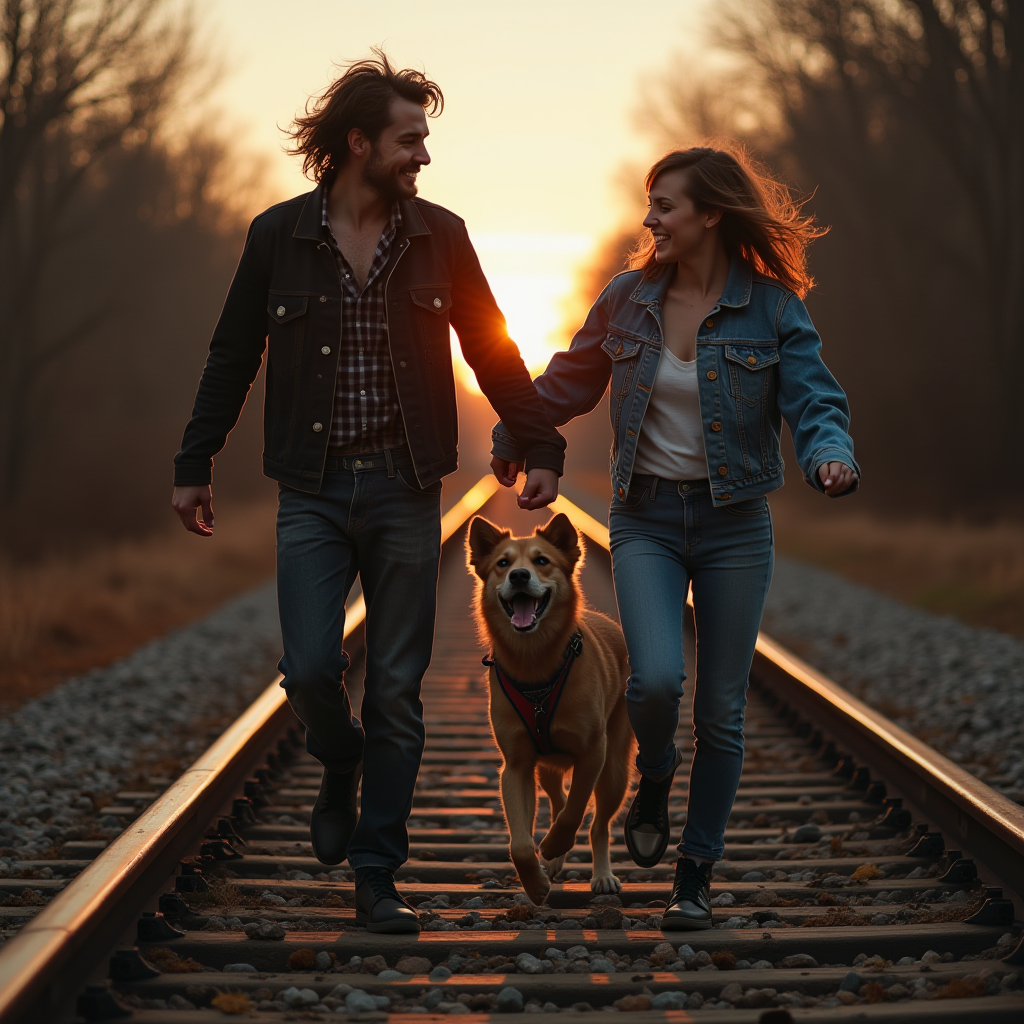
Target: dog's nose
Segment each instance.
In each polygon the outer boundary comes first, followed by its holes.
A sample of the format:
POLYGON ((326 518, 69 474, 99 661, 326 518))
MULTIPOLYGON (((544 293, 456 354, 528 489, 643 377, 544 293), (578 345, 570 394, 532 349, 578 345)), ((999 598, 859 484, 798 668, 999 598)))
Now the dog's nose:
POLYGON ((511 584, 518 586, 522 586, 529 583, 531 575, 529 570, 524 568, 515 568, 509 574, 508 579, 511 584))

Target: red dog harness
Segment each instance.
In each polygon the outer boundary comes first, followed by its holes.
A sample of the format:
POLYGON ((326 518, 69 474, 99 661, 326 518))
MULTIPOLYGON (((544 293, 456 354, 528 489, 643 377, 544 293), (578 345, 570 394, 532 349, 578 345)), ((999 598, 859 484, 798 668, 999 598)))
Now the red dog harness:
POLYGON ((552 721, 574 661, 582 652, 582 634, 578 629, 569 641, 564 662, 552 679, 542 685, 534 687, 522 687, 507 675, 493 658, 486 657, 482 659, 484 665, 494 668, 501 690, 517 712, 540 754, 556 753, 552 745, 550 732, 552 721))

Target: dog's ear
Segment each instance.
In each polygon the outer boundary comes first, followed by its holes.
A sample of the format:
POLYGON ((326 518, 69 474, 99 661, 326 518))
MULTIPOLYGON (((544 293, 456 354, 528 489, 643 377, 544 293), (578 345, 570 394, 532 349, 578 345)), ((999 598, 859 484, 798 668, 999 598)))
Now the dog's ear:
POLYGON ((503 530, 482 516, 477 516, 472 519, 467 536, 467 560, 470 566, 479 573, 478 566, 495 548, 501 541, 511 536, 511 531, 503 530))
POLYGON ((536 534, 541 536, 569 558, 573 566, 579 560, 581 553, 577 531, 565 514, 559 513, 552 518, 545 526, 537 528, 536 534))

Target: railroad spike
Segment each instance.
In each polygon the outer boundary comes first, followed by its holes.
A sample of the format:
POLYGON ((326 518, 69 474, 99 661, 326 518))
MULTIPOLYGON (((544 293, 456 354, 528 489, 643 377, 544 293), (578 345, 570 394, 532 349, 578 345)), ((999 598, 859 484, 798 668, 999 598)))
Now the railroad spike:
POLYGON ((905 855, 909 857, 924 858, 938 860, 944 853, 944 840, 941 832, 927 831, 919 838, 914 846, 905 855))
POLYGON ((869 788, 871 784, 870 772, 867 767, 862 766, 860 767, 855 767, 851 780, 847 788, 860 792, 866 792, 869 788))
POLYGON ((1012 926, 1014 919, 1014 906, 1012 901, 1002 897, 999 889, 1000 897, 988 897, 977 912, 964 922, 970 924, 986 926, 1012 926))
POLYGON ((233 800, 231 817, 237 821, 240 826, 244 827, 257 824, 257 820, 251 800, 245 797, 238 797, 233 800))
POLYGON ((175 879, 175 891, 181 893, 188 893, 209 892, 209 886, 199 866, 190 861, 180 861, 180 868, 181 872, 175 879))
POLYGON ((140 954, 138 947, 116 950, 110 961, 109 968, 109 976, 112 981, 138 981, 158 977, 162 972, 140 954))
POLYGON ((87 986, 85 991, 78 996, 76 1007, 78 1015, 90 1022, 124 1018, 132 1016, 132 1009, 120 1002, 107 984, 92 984, 87 986))
POLYGON ((255 779, 245 780, 243 787, 244 796, 249 799, 254 808, 258 809, 266 805, 267 801, 263 787, 259 780, 255 779))
POLYGON ((162 913, 156 912, 144 912, 137 923, 137 941, 146 942, 170 940, 184 937, 185 932, 172 926, 162 913))
POLYGON ((864 797, 865 803, 882 805, 886 797, 887 788, 884 782, 880 781, 873 781, 867 788, 864 797))
POLYGON ((238 834, 230 817, 221 817, 218 822, 216 829, 216 837, 224 839, 233 845, 236 843, 243 845, 247 845, 246 840, 238 834))
POLYGON ((204 929, 208 922, 208 918, 202 915, 196 914, 190 909, 178 892, 172 891, 163 893, 159 896, 158 907, 159 911, 170 921, 177 926, 187 929, 204 929))
POLYGON ((226 839, 219 838, 201 843, 200 853, 201 857, 210 857, 217 861, 231 861, 243 859, 244 855, 235 850, 226 839))
POLYGON ((835 778, 850 780, 854 778, 856 767, 852 758, 848 756, 843 756, 838 761, 832 774, 835 778))
POLYGON ((938 882, 957 883, 968 883, 976 881, 978 877, 976 865, 973 859, 965 858, 958 858, 937 880, 938 882))

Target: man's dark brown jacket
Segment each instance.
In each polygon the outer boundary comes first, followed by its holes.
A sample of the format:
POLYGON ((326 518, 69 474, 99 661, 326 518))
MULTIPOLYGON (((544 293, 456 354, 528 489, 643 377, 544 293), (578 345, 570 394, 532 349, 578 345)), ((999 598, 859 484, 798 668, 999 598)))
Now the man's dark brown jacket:
MULTIPOLYGON (((175 460, 175 486, 210 484, 214 456, 223 448, 268 348, 264 426, 264 473, 292 488, 314 493, 320 490, 333 419, 338 363, 347 346, 341 335, 341 288, 336 261, 323 234, 321 185, 311 192, 270 208, 254 220, 213 337, 191 417, 175 460)), ((457 469, 457 412, 448 325, 455 327, 466 359, 475 372, 480 387, 526 454, 526 466, 563 470, 565 441, 551 424, 486 281, 462 219, 440 206, 417 199, 401 203, 402 226, 393 244, 385 292, 389 346, 400 405, 418 481, 424 488, 457 469)))

